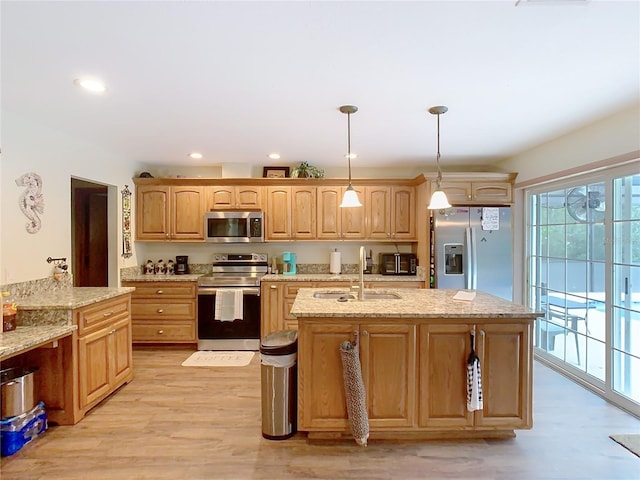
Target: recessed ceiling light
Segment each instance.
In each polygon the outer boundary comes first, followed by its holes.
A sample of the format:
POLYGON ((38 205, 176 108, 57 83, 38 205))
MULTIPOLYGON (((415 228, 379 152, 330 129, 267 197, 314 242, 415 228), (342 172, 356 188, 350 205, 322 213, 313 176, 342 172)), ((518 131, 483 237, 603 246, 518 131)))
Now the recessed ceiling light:
POLYGON ((189 154, 189 157, 193 159, 202 159, 203 157, 203 155, 201 153, 197 152, 193 152, 189 154))
POLYGON ((104 83, 99 80, 91 78, 86 78, 82 79, 75 79, 74 84, 83 88, 84 89, 93 93, 103 93, 106 91, 106 87, 104 83))
POLYGON ((277 160, 281 158, 279 153, 270 153, 267 157, 273 160, 277 160))

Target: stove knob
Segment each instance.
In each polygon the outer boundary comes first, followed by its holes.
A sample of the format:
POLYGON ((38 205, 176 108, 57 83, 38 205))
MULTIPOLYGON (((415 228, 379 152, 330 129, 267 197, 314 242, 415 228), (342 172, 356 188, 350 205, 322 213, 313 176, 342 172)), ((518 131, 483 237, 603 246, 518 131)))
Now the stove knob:
POLYGON ((220 259, 221 256, 217 254, 214 256, 214 260, 219 261, 220 261, 221 257, 220 259))

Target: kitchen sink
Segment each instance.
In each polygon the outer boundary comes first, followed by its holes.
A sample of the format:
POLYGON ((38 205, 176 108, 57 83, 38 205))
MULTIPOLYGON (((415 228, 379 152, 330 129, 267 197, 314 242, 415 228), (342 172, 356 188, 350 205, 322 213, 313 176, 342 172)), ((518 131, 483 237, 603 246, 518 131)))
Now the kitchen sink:
POLYGON ((337 299, 344 298, 352 300, 356 298, 354 295, 346 292, 317 292, 313 294, 313 298, 326 299, 337 299))
MULTIPOLYGON (((313 295, 314 298, 323 299, 335 299, 340 301, 355 300, 357 299, 357 295, 352 293, 342 292, 315 292, 313 295)), ((395 293, 387 292, 370 292, 365 291, 364 296, 364 300, 377 300, 400 299, 401 297, 395 293)))
POLYGON ((364 298, 365 300, 370 299, 399 299, 402 298, 398 295, 394 293, 386 292, 365 292, 364 294, 364 298))

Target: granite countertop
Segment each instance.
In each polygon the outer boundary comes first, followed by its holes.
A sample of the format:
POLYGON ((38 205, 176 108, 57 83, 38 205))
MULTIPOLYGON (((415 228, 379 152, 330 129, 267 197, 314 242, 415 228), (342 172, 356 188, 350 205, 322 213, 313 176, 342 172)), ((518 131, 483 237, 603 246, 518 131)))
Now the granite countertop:
POLYGON ((486 293, 477 291, 473 301, 463 301, 453 300, 453 296, 460 290, 446 289, 365 289, 365 293, 371 291, 394 293, 400 296, 400 299, 369 299, 362 301, 352 299, 342 303, 334 299, 320 299, 312 297, 315 292, 340 292, 349 293, 348 289, 332 288, 303 288, 298 291, 291 313, 298 318, 321 317, 360 318, 362 317, 373 318, 511 318, 534 319, 542 314, 528 308, 486 293))
MULTIPOLYGON (((313 274, 299 273, 294 275, 272 274, 268 274, 262 277, 261 281, 281 281, 294 282, 298 281, 311 282, 346 282, 355 283, 359 282, 359 276, 357 273, 353 274, 313 274)), ((424 281, 424 278, 414 275, 392 275, 370 274, 364 274, 364 282, 409 282, 424 281)))
POLYGON ((135 287, 71 287, 71 288, 50 292, 44 292, 31 295, 26 297, 16 298, 18 313, 29 310, 71 310, 95 303, 121 295, 133 292, 135 287))
POLYGON ((15 330, 1 333, 0 336, 0 361, 5 360, 15 355, 20 354, 50 342, 72 334, 78 327, 74 325, 39 325, 37 326, 18 326, 15 330))
POLYGON ((203 274, 162 275, 162 274, 154 275, 156 274, 133 274, 123 275, 121 278, 121 282, 196 282, 203 274))

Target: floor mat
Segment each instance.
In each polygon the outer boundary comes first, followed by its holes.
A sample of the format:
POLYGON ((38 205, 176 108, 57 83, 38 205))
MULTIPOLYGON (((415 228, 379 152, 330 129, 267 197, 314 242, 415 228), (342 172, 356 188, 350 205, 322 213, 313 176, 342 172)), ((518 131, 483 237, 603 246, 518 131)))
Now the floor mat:
POLYGON ((182 366, 224 367, 229 366, 235 367, 248 365, 252 359, 255 352, 249 351, 198 351, 194 353, 182 363, 182 366))
POLYGON ((624 447, 633 453, 640 458, 640 434, 619 434, 617 435, 610 435, 610 438, 624 447))

